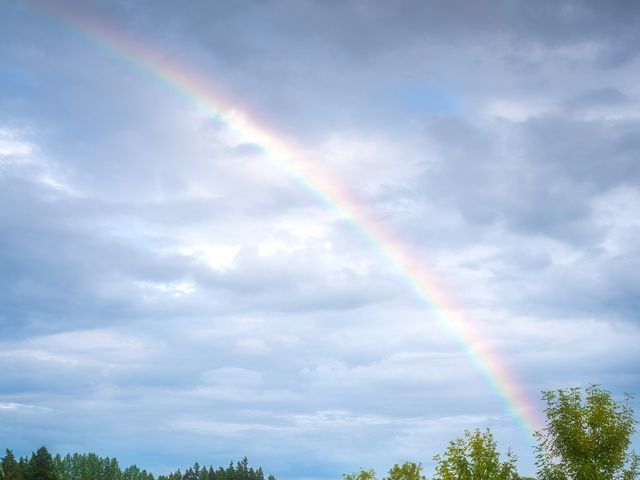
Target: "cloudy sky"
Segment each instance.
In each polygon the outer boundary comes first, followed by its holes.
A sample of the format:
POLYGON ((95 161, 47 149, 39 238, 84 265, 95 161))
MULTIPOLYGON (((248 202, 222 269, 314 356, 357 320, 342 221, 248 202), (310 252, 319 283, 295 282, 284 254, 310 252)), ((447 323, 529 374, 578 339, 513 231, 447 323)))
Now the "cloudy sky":
POLYGON ((0 0, 0 446, 24 455, 44 444, 55 452, 97 452, 162 473, 196 462, 218 465, 243 456, 283 479, 331 479, 362 466, 385 471, 393 462, 420 461, 432 472, 432 457, 467 428, 492 427, 501 448, 513 447, 523 474, 534 473, 531 439, 463 348, 446 332, 345 212, 327 205, 262 151, 135 64, 76 27, 93 22, 203 80, 241 112, 293 146, 354 198, 381 231, 392 233, 482 333, 538 410, 541 390, 599 383, 616 394, 640 392, 640 81, 640 6, 637 2, 507 1, 204 1, 181 2, 150 0, 32 1, 0 0))

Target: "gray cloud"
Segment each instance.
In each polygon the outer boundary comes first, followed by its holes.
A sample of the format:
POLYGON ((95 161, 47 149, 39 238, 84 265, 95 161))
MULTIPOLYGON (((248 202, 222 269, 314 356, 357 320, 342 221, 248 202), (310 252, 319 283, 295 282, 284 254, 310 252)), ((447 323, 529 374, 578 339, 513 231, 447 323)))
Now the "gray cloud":
MULTIPOLYGON (((381 251, 341 211, 323 203, 307 184, 280 167, 264 151, 133 66, 92 46, 74 31, 22 6, 0 5, 0 369, 0 443, 24 455, 44 442, 55 451, 97 451, 162 473, 194 462, 222 464, 244 455, 283 478, 332 478, 363 465, 381 469, 410 458, 432 467, 431 457, 466 428, 492 426, 502 446, 511 445, 521 458, 522 474, 534 473, 530 445, 492 387, 483 381, 471 358, 436 323, 437 310, 418 301, 381 251)), ((638 247, 640 243, 638 169, 637 6, 623 2, 431 2, 369 3, 355 2, 192 2, 187 9, 172 2, 70 2, 65 6, 151 48, 165 60, 201 77, 236 107, 292 145, 354 198, 381 231, 388 233, 460 305, 519 380, 535 406, 541 389, 601 382, 617 394, 638 389, 638 247)))

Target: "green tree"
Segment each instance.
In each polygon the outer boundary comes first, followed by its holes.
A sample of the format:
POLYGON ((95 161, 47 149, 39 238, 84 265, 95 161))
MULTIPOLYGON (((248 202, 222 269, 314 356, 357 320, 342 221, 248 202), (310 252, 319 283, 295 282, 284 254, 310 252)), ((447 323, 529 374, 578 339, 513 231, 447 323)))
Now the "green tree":
POLYGON ((13 453, 11 450, 7 449, 4 457, 1 462, 1 468, 3 472, 4 480, 23 480, 24 476, 22 470, 13 453))
POLYGON ((411 462, 406 462, 401 465, 396 464, 390 469, 387 477, 385 477, 385 480, 426 480, 426 476, 422 475, 422 466, 419 462, 418 464, 411 462))
POLYGON ((121 480, 122 472, 115 458, 101 457, 93 453, 83 454, 76 453, 72 456, 68 454, 63 457, 58 454, 53 458, 54 467, 59 480, 121 480))
POLYGON ((58 480, 57 473, 54 466, 53 459, 47 449, 43 446, 38 449, 31 457, 28 464, 28 475, 24 476, 29 480, 58 480))
POLYGON ((640 459, 636 453, 629 450, 631 439, 637 424, 631 404, 632 397, 627 394, 622 402, 616 402, 608 391, 595 384, 585 389, 577 388, 543 392, 543 398, 547 404, 545 428, 536 433, 538 444, 536 451, 538 475, 541 480, 629 480, 638 478, 639 473, 640 459))
MULTIPOLYGON (((167 475, 160 475, 157 480, 182 480, 183 476, 183 475, 180 470, 175 471, 177 472, 173 472, 167 475)), ((210 475, 208 480, 213 480, 216 478, 212 475, 210 475)))
POLYGON ((444 454, 435 456, 436 466, 434 480, 517 480, 516 463, 516 458, 509 449, 506 455, 506 460, 502 463, 493 435, 489 429, 483 432, 477 429, 473 431, 466 430, 463 437, 450 442, 444 454))
POLYGON ((365 470, 361 468, 359 472, 355 472, 350 474, 343 474, 344 480, 377 480, 376 472, 373 469, 365 470))
POLYGON ((122 471, 121 480, 155 480, 152 474, 143 469, 141 469, 135 465, 131 465, 122 471))

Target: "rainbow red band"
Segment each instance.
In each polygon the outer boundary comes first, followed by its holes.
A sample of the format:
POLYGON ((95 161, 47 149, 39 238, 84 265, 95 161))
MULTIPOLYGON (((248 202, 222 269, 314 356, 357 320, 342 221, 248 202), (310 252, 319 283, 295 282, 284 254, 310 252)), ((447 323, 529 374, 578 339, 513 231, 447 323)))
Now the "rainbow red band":
POLYGON ((199 111, 222 122, 243 140, 261 147, 273 164, 324 203, 344 215, 395 269, 400 278, 433 313, 438 324, 456 341, 491 387, 495 390, 508 409, 528 435, 542 425, 537 410, 503 360, 491 349, 481 333, 443 291, 402 243, 396 240, 391 233, 381 228, 362 205, 351 196, 337 181, 321 171, 288 143, 253 121, 248 117, 241 117, 221 95, 213 89, 211 84, 174 62, 170 63, 164 58, 121 34, 87 18, 81 18, 72 12, 51 9, 40 3, 36 12, 111 56, 123 62, 154 81, 160 83, 199 111))

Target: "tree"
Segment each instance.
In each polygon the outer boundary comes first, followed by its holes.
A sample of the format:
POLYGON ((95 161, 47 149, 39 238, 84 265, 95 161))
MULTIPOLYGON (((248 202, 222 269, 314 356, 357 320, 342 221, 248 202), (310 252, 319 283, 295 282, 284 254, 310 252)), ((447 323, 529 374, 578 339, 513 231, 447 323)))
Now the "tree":
POLYGON ((464 437, 451 441, 444 454, 435 456, 436 466, 434 480, 517 480, 516 463, 516 458, 509 449, 506 455, 506 461, 502 462, 493 435, 488 428, 484 433, 477 429, 473 431, 465 430, 464 437))
POLYGON ((57 477, 61 480, 121 480, 122 472, 116 459, 107 457, 100 457, 94 453, 82 454, 74 453, 72 457, 69 453, 63 457, 59 453, 53 457, 53 464, 57 477))
POLYGON ((422 475, 422 466, 419 462, 418 464, 411 462, 406 462, 402 465, 395 464, 389 471, 388 475, 384 480, 426 480, 426 476, 422 475))
POLYGON ((146 469, 141 469, 135 465, 131 465, 123 470, 121 474, 121 480, 153 480, 153 475, 145 470, 146 469))
POLYGON ((58 480, 57 473, 54 466, 53 459, 47 449, 43 446, 38 449, 35 453, 33 453, 28 463, 28 471, 26 476, 26 480, 58 480))
POLYGON ((376 472, 373 469, 365 470, 361 468, 359 472, 348 474, 343 474, 344 480, 377 480, 376 472))
POLYGON ((576 388, 543 392, 543 398, 547 404, 545 428, 535 433, 538 443, 536 450, 538 477, 543 480, 629 480, 638 478, 639 473, 640 457, 634 452, 628 450, 637 425, 631 405, 632 396, 626 395, 621 403, 613 400, 609 392, 596 385, 584 389, 576 388))
POLYGON ((1 462, 1 467, 3 474, 4 480, 23 480, 24 477, 20 466, 11 450, 7 449, 4 457, 1 462))

